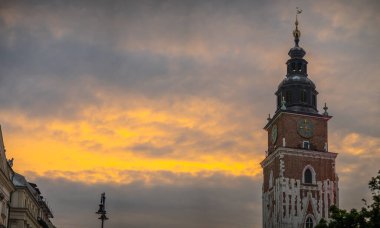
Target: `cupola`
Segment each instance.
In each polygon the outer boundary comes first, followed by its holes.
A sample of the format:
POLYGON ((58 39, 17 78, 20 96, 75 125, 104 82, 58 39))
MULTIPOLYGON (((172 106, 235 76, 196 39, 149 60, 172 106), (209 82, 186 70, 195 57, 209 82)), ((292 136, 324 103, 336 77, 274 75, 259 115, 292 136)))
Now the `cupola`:
POLYGON ((280 84, 276 93, 277 99, 277 108, 276 112, 283 110, 282 106, 285 100, 285 110, 297 112, 304 113, 318 114, 317 105, 317 97, 318 93, 316 90, 315 84, 308 78, 307 67, 308 62, 302 58, 305 56, 306 52, 299 44, 301 33, 298 28, 299 22, 296 14, 295 29, 293 32, 295 46, 290 49, 288 53, 290 59, 286 62, 287 68, 287 73, 285 78, 280 84))

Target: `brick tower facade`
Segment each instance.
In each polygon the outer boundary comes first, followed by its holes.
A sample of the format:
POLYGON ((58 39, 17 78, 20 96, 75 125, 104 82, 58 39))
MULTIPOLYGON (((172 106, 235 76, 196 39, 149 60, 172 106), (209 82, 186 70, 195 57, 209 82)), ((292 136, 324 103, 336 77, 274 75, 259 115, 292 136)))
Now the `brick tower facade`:
POLYGON ((307 69, 308 62, 303 58, 306 53, 299 45, 300 32, 298 28, 298 21, 296 17, 296 27, 293 32, 295 45, 287 54, 291 57, 287 62, 287 72, 286 77, 280 84, 276 93, 277 99, 277 108, 273 118, 268 118, 268 122, 264 128, 268 133, 268 149, 266 153, 266 157, 261 163, 264 178, 262 190, 263 227, 276 227, 283 228, 287 227, 312 228, 323 218, 328 219, 328 208, 333 204, 338 205, 338 179, 335 169, 335 161, 337 153, 328 152, 328 127, 327 122, 332 117, 328 115, 326 104, 324 108, 324 113, 320 114, 317 109, 317 91, 314 83, 308 78, 307 69))

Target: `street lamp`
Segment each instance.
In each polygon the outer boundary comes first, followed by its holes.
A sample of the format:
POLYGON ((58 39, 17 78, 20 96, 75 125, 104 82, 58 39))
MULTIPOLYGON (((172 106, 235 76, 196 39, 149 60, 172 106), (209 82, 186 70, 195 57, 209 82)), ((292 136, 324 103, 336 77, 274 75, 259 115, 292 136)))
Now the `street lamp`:
POLYGON ((95 213, 101 215, 99 216, 101 217, 97 218, 101 220, 101 228, 105 227, 104 226, 104 221, 110 219, 106 216, 105 203, 105 194, 104 191, 101 195, 101 200, 99 206, 99 210, 95 213))

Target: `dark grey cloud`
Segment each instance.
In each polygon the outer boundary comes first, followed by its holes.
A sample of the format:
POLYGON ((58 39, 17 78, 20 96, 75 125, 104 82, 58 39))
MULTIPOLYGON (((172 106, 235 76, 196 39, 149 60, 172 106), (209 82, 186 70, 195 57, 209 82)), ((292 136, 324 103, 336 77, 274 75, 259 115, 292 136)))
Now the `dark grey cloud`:
MULTIPOLYGON (((107 210, 110 218, 107 222, 107 227, 113 228, 127 227, 261 227, 261 178, 227 176, 221 173, 207 173, 195 175, 183 174, 177 174, 169 172, 152 172, 130 171, 119 172, 121 176, 125 175, 134 177, 134 181, 128 184, 119 184, 107 183, 89 184, 72 182, 66 179, 50 179, 46 177, 39 177, 32 173, 28 173, 38 185, 47 199, 55 214, 54 223, 59 227, 76 227, 81 228, 96 227, 99 222, 95 213, 101 192, 105 191, 107 195, 107 210), (144 181, 148 176, 149 182, 144 181)), ((345 169, 339 166, 343 163, 348 165, 355 164, 353 172, 347 172, 339 173, 340 181, 340 207, 347 209, 363 207, 361 199, 371 200, 368 188, 369 174, 375 177, 378 167, 378 162, 371 158, 364 159, 365 163, 357 164, 357 157, 350 155, 341 154, 337 169, 345 169)))
MULTIPOLYGON (((195 96, 211 97, 252 112, 255 117, 265 118, 266 113, 273 112, 275 106, 273 93, 285 73, 286 52, 291 46, 292 17, 290 9, 295 3, 275 3, 268 1, 189 1, 77 1, 73 2, 59 1, 14 1, 3 3, 0 20, 0 53, 2 61, 0 67, 1 103, 4 108, 14 108, 30 115, 66 118, 75 116, 82 107, 89 105, 100 105, 104 101, 99 99, 97 92, 115 93, 115 97, 130 98, 137 94, 157 99, 174 96, 180 97, 195 96)), ((380 33, 376 30, 378 2, 369 1, 365 4, 346 5, 342 2, 310 4, 306 3, 301 4, 305 13, 301 15, 302 45, 308 52, 307 58, 310 62, 310 77, 315 81, 320 92, 320 107, 324 101, 329 101, 331 112, 338 117, 336 127, 378 137, 379 132, 374 123, 378 121, 379 108, 373 105, 379 98, 376 62, 379 58, 377 48, 380 33), (368 120, 347 124, 348 120, 364 118, 368 120), (357 9, 360 13, 356 18, 351 13, 357 9), (320 75, 312 71, 321 67, 326 69, 317 71, 320 75), (328 13, 338 8, 338 12, 328 13)))
POLYGON ((360 209, 364 205, 361 199, 366 199, 369 203, 372 199, 372 196, 368 187, 368 182, 370 181, 370 177, 376 176, 378 171, 380 170, 379 165, 380 159, 379 154, 374 151, 372 156, 364 156, 352 155, 344 153, 340 153, 337 165, 338 170, 342 170, 343 171, 337 174, 339 175, 340 205, 341 207, 349 210, 352 208, 360 209))
MULTIPOLYGON (((142 175, 153 175, 153 182, 149 184, 138 181, 123 185, 111 184, 101 184, 91 185, 71 182, 63 179, 51 179, 38 177, 34 180, 43 192, 57 217, 53 220, 58 227, 76 227, 80 228, 95 227, 100 223, 95 213, 101 192, 105 191, 107 195, 107 210, 110 218, 107 222, 107 227, 113 228, 128 227, 218 227, 261 227, 260 186, 259 182, 247 177, 234 177, 216 173, 208 177, 195 176, 184 174, 176 174, 167 172, 159 173, 142 173, 142 175), (163 183, 154 180, 154 176, 161 176, 169 180, 173 183, 163 183)), ((138 177, 137 173, 131 175, 138 177)))
MULTIPOLYGON (((350 2, 338 1, 299 2, 295 1, 215 1, 4 1, 0 3, 0 105, 3 110, 15 110, 31 118, 76 118, 83 107, 100 105, 125 99, 119 106, 128 109, 128 101, 139 95, 155 101, 196 97, 215 99, 235 109, 237 113, 229 113, 225 124, 236 123, 238 127, 219 136, 210 136, 193 129, 160 126, 176 134, 174 140, 177 145, 189 145, 206 154, 219 149, 242 151, 250 151, 247 146, 235 144, 241 139, 248 140, 252 132, 261 130, 268 113, 273 113, 275 106, 275 90, 284 76, 288 49, 293 45, 292 34, 295 5, 305 9, 300 16, 301 44, 306 50, 310 77, 318 86, 320 108, 326 100, 334 117, 330 122, 330 132, 358 133, 379 138, 380 99, 379 58, 379 1, 350 2), (98 94, 107 94, 107 101, 98 94)), ((245 177, 235 178, 217 175, 201 179, 162 173, 175 184, 156 183, 152 186, 139 182, 123 185, 97 184, 91 185, 40 178, 35 179, 50 200, 57 217, 55 221, 62 227, 95 227, 97 223, 94 213, 99 195, 104 190, 109 197, 110 227, 158 227, 200 227, 261 227, 260 179, 256 181, 245 177)), ((352 167, 350 172, 341 172, 341 205, 347 208, 359 205, 361 198, 366 196, 366 177, 376 173, 379 154, 354 157, 340 150, 337 163, 338 169, 344 171, 346 166, 352 167), (353 199, 351 195, 357 195, 359 201, 353 199)), ((155 148, 152 144, 137 145, 130 149, 153 156, 166 156, 181 147, 174 145, 155 148)), ((80 143, 91 150, 102 150, 102 144, 84 141, 80 143)), ((65 135, 57 131, 55 137, 65 139, 65 135)), ((162 110, 171 107, 166 102, 162 110)))

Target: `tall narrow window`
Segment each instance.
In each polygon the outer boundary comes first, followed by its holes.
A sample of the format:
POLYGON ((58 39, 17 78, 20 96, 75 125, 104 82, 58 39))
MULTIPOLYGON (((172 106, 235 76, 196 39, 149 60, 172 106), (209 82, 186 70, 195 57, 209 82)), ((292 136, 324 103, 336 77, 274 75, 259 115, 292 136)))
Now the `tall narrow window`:
POLYGON ((310 142, 308 141, 303 141, 303 148, 306 149, 310 149, 310 142))
POLYGON ((308 228, 313 228, 313 221, 311 217, 308 217, 306 220, 305 227, 308 228))
POLYGON ((280 108, 281 106, 281 97, 280 93, 277 97, 277 107, 280 108))
POLYGON ((302 71, 302 63, 298 63, 298 70, 297 68, 298 72, 300 72, 302 71))
POLYGON ((307 94, 305 90, 302 90, 301 93, 301 102, 306 103, 307 101, 307 94))
POLYGON ((314 93, 312 96, 312 104, 315 108, 316 106, 316 96, 314 93))
POLYGON ((286 95, 285 100, 286 98, 286 103, 288 104, 292 102, 292 95, 291 91, 286 91, 286 95))
POLYGON ((307 184, 312 184, 312 173, 310 169, 306 169, 304 175, 304 182, 307 184))

